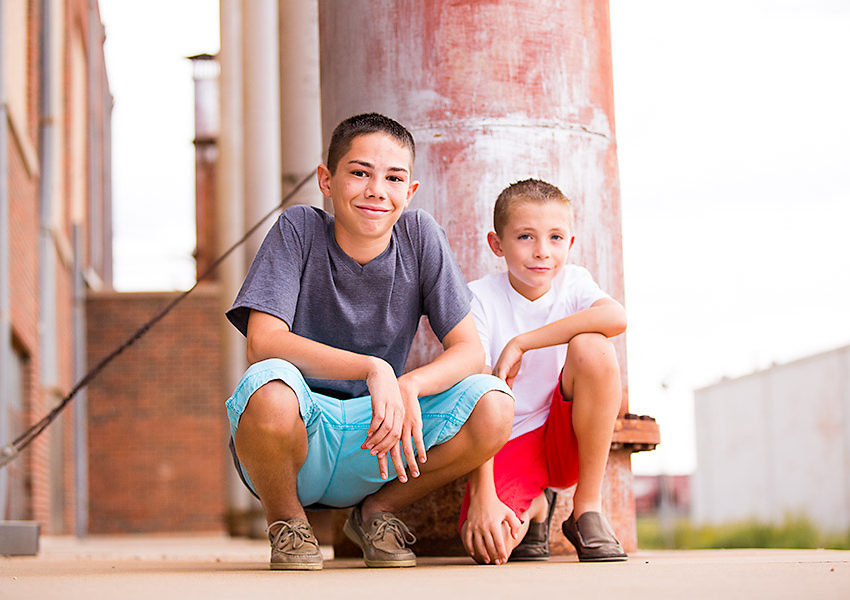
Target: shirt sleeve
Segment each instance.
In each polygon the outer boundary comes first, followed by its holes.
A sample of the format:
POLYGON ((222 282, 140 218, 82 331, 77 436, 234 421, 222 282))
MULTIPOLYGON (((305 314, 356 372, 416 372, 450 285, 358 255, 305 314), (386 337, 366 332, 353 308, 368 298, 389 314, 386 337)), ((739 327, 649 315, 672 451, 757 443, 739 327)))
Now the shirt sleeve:
POLYGON ((485 364, 492 368, 493 362, 491 354, 489 328, 488 327, 486 313, 482 301, 476 293, 474 288, 470 286, 472 292, 471 309, 479 338, 485 351, 485 364))
POLYGON ((248 319, 252 309, 270 314, 283 320, 291 329, 299 294, 301 275, 305 258, 304 245, 301 233, 305 231, 307 213, 299 206, 286 210, 268 232, 250 267, 243 284, 231 308, 226 312, 226 316, 235 327, 247 337, 248 319))
POLYGON ((428 316, 429 322, 436 336, 441 340, 469 313, 471 294, 467 287, 466 282, 449 245, 445 232, 428 213, 418 209, 417 215, 420 249, 420 281, 423 303, 422 309, 424 314, 428 316))
POLYGON ((583 267, 576 267, 576 274, 572 283, 573 301, 573 313, 588 309, 596 301, 603 298, 611 298, 608 294, 602 290, 594 280, 589 271, 583 267))

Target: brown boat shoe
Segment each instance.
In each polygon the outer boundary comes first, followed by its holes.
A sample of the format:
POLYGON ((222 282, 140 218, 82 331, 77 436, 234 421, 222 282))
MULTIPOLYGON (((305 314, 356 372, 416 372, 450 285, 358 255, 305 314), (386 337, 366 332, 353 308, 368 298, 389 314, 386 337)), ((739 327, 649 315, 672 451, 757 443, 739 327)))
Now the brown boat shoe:
POLYGON ((416 566, 416 555, 405 545, 415 543, 416 539, 404 523, 391 513, 386 511, 373 514, 364 522, 361 515, 361 505, 357 505, 352 509, 349 517, 344 526, 343 530, 347 537, 362 549, 366 565, 370 567, 411 567, 416 566))
POLYGON ((298 517, 286 520, 276 521, 270 524, 267 529, 271 545, 270 568, 274 570, 320 570, 323 566, 323 560, 318 541, 315 536, 308 521, 298 517))

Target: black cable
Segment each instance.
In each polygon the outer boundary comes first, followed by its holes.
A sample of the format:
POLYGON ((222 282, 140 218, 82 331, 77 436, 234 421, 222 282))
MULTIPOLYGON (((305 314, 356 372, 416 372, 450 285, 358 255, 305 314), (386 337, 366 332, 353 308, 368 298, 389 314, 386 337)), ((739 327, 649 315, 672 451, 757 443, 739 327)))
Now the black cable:
POLYGON ((146 334, 149 329, 169 313, 179 303, 195 290, 199 283, 212 273, 233 251, 247 240, 267 219, 284 206, 315 174, 311 173, 306 176, 282 199, 281 203, 264 216, 253 226, 236 242, 209 266, 206 271, 199 276, 193 286, 175 298, 156 314, 135 331, 129 338, 104 358, 84 375, 51 411, 30 427, 10 444, 0 449, 0 468, 4 467, 11 461, 50 425, 76 394, 87 385, 116 357, 146 334))

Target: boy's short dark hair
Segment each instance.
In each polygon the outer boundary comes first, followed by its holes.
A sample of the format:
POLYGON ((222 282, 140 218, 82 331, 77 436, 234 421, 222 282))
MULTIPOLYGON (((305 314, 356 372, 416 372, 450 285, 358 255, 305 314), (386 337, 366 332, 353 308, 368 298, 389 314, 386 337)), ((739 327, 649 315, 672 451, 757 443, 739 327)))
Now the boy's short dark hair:
POLYGON ((338 124, 333 132, 329 145, 326 165, 331 173, 334 174, 340 160, 350 148, 353 140, 358 136, 376 133, 383 133, 389 135, 410 151, 411 159, 411 169, 415 155, 415 144, 412 134, 403 126, 391 118, 375 113, 366 113, 347 118, 338 124))
POLYGON ((564 195, 559 188, 545 181, 529 178, 511 184, 499 194, 494 207, 494 229, 497 235, 501 236, 510 216, 510 211, 518 201, 529 201, 542 203, 549 202, 559 202, 569 207, 570 220, 569 225, 572 230, 573 224, 572 201, 564 195))

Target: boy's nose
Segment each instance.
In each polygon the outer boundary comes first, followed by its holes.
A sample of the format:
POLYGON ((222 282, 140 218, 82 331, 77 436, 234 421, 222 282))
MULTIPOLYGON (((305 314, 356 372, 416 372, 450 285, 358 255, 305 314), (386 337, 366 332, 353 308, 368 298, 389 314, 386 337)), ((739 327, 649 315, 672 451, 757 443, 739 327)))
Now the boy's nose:
POLYGON ((537 257, 544 258, 548 257, 549 253, 548 247, 544 244, 537 244, 535 250, 535 254, 537 257))
POLYGON ((367 185, 366 192, 366 196, 368 197, 385 198, 385 192, 379 178, 372 178, 367 185))

